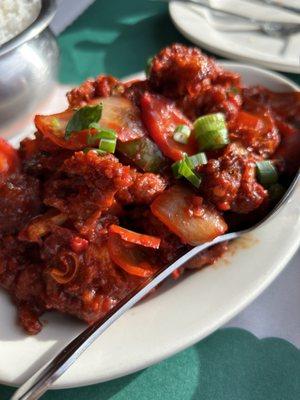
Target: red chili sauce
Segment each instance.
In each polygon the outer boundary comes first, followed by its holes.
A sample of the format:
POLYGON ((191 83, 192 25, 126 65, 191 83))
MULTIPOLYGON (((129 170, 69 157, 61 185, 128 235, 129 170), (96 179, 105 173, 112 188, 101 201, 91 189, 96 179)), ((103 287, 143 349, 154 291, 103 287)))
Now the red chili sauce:
MULTIPOLYGON (((274 93, 263 87, 245 87, 237 73, 225 70, 198 49, 175 44, 164 49, 152 59, 148 79, 123 83, 110 76, 102 76, 87 81, 67 94, 69 109, 59 114, 35 117, 36 132, 34 139, 24 139, 17 151, 0 138, 0 285, 7 290, 17 308, 19 324, 30 334, 35 334, 43 328, 39 318, 45 311, 54 310, 74 315, 90 324, 102 317, 124 297, 160 268, 169 264, 193 246, 212 239, 230 229, 236 229, 263 216, 272 205, 271 191, 263 186, 257 179, 256 162, 268 159, 276 166, 281 184, 288 182, 299 166, 300 142, 300 93, 274 93), (225 115, 230 142, 221 148, 206 151, 207 163, 196 168, 201 184, 196 188, 185 179, 174 179, 170 165, 186 156, 199 152, 193 131, 187 143, 178 143, 172 136, 177 125, 185 125, 192 129, 194 120, 200 116, 219 112, 225 115), (103 105, 100 126, 118 133, 115 154, 95 152, 89 141, 94 129, 78 129, 66 138, 66 126, 79 108, 99 104, 103 105)), ((173 273, 175 279, 186 269, 198 269, 211 264, 227 250, 225 243, 204 252, 184 268, 173 273)))

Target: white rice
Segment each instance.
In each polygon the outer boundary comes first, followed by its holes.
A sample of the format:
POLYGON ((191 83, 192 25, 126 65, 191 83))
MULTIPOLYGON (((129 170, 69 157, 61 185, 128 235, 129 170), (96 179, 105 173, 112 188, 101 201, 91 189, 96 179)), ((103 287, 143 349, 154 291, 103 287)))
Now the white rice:
POLYGON ((41 0, 0 0, 0 45, 6 42, 21 32, 31 24, 37 17, 40 11, 41 5, 41 0))

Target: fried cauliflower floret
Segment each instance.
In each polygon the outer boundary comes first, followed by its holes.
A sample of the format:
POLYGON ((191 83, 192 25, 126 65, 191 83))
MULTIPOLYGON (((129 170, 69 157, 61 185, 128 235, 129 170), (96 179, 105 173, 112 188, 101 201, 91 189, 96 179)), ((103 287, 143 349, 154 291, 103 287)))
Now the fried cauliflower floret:
POLYGON ((67 97, 69 104, 72 108, 81 107, 90 102, 92 99, 102 97, 107 97, 112 95, 115 88, 122 84, 115 78, 110 76, 99 75, 96 79, 89 79, 82 83, 80 86, 73 89, 67 93, 67 97))
POLYGON ((235 144, 230 144, 225 150, 222 156, 216 159, 210 159, 203 169, 203 181, 201 185, 201 191, 206 198, 214 204, 219 210, 224 211, 232 210, 238 213, 248 213, 259 207, 267 195, 266 190, 256 181, 255 172, 255 163, 253 158, 242 146, 235 144))
POLYGON ((199 49, 178 44, 174 44, 165 48, 155 56, 152 62, 149 79, 151 87, 157 91, 168 97, 177 98, 197 92, 202 84, 205 84, 205 80, 217 78, 219 68, 212 59, 202 53, 199 49))

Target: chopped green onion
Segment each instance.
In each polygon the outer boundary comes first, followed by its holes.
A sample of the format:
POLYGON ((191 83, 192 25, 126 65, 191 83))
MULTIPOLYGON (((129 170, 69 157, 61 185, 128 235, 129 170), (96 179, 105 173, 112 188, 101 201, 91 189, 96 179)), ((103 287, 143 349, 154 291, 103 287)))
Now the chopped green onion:
MULTIPOLYGON (((112 139, 112 140, 117 138, 117 134, 114 130, 108 129, 102 129, 99 125, 99 130, 97 133, 93 134, 89 134, 88 139, 88 144, 95 144, 97 140, 106 139, 112 139)), ((91 128, 96 129, 95 127, 91 127, 91 124, 89 127, 91 130, 91 128)))
POLYGON ((102 129, 99 125, 98 123, 92 123, 89 125, 89 129, 96 129, 98 132, 94 134, 89 134, 87 141, 89 145, 93 145, 94 144, 99 140, 99 150, 103 152, 114 153, 116 148, 117 137, 117 133, 113 130, 109 129, 102 129))
POLYGON ((201 178, 194 172, 192 170, 187 164, 185 160, 182 160, 179 166, 178 171, 179 175, 183 176, 184 177, 191 183, 196 187, 199 188, 201 182, 201 178))
POLYGON ((228 134, 228 132, 226 128, 222 129, 213 131, 209 131, 204 134, 200 136, 196 136, 199 144, 199 149, 202 150, 214 150, 219 149, 223 147, 227 144, 229 143, 228 134))
POLYGON ((226 123, 225 119, 224 114, 220 113, 215 113, 213 114, 208 114, 200 117, 196 119, 194 123, 194 127, 197 131, 198 128, 201 132, 201 133, 206 131, 217 130, 215 129, 226 127, 226 123))
POLYGON ((175 130, 174 133, 173 138, 176 142, 184 144, 187 144, 188 142, 189 137, 191 133, 191 129, 186 125, 178 125, 175 130))
POLYGON ((201 183, 201 177, 196 174, 190 167, 187 162, 186 159, 176 162, 172 165, 172 170, 175 177, 175 178, 180 179, 178 178, 184 177, 185 178, 197 188, 199 188, 199 187, 201 183))
POLYGON ((75 133, 85 129, 88 129, 91 124, 100 120, 102 113, 102 104, 98 104, 94 106, 87 106, 83 107, 76 111, 68 122, 66 127, 65 134, 65 139, 69 139, 72 133, 75 133))
POLYGON ((176 179, 185 178, 196 187, 199 188, 201 181, 201 177, 193 171, 197 166, 202 165, 207 163, 207 159, 205 153, 199 153, 193 156, 189 156, 185 155, 184 159, 176 162, 171 166, 173 174, 176 179))
POLYGON ((277 183, 278 177, 278 173, 276 168, 272 162, 273 161, 267 160, 263 160, 265 161, 256 162, 256 167, 258 181, 266 188, 267 188, 276 183, 277 183))
POLYGON ((214 113, 216 114, 211 114, 200 117, 194 122, 194 127, 195 135, 199 145, 199 150, 213 150, 218 149, 223 147, 229 143, 228 134, 225 118, 222 113, 214 113))
POLYGON ((146 64, 145 72, 147 77, 149 76, 151 71, 152 63, 154 57, 149 57, 146 64))
POLYGON ((99 146, 99 150, 110 153, 114 153, 116 148, 116 139, 106 139, 104 138, 100 140, 99 146))
POLYGON ((101 131, 99 133, 99 137, 105 139, 115 139, 117 138, 117 134, 116 131, 115 131, 111 129, 101 129, 101 131))
POLYGON ((101 129, 101 128, 98 122, 93 122, 89 124, 89 129, 94 129, 98 131, 102 130, 101 129))
POLYGON ((191 169, 194 170, 197 166, 207 164, 207 158, 205 154, 206 153, 201 152, 200 153, 187 157, 186 155, 185 160, 186 162, 191 169))
POLYGON ((191 184, 197 188, 199 188, 201 183, 201 177, 200 177, 191 170, 190 169, 186 176, 185 177, 191 184))

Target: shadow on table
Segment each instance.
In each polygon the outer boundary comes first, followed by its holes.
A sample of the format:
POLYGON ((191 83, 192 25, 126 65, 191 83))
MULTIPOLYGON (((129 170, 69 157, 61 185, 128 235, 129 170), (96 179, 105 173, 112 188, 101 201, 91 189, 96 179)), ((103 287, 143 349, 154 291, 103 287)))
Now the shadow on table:
MULTIPOLYGON (((140 373, 136 373, 134 374, 120 379, 105 383, 96 385, 73 389, 56 390, 52 390, 46 393, 42 398, 44 400, 107 400, 114 398, 115 395, 125 389, 133 380, 137 378, 140 373)), ((12 395, 16 389, 11 387, 0 385, 0 400, 8 400, 12 395)))
MULTIPOLYGON (((96 385, 81 388, 47 392, 42 400, 142 400, 268 400, 294 400, 300 398, 300 351, 288 342, 284 340, 275 338, 260 340, 250 333, 240 329, 231 328, 220 330, 197 344, 160 363, 142 371, 120 379, 96 385)), ((12 393, 14 389, 0 386, 0 400, 7 400, 12 393)))

